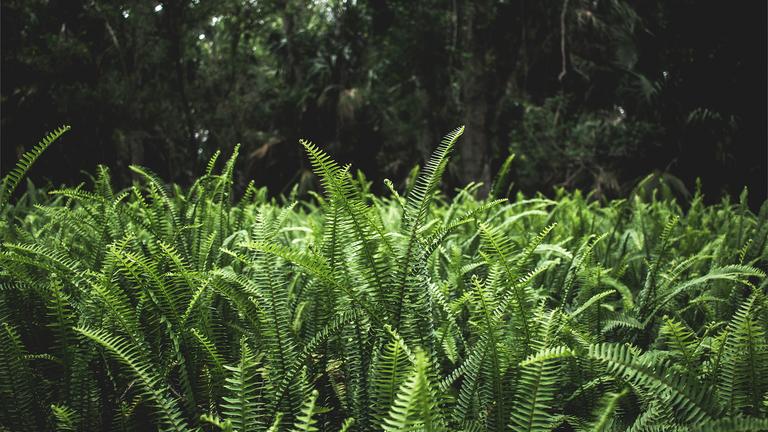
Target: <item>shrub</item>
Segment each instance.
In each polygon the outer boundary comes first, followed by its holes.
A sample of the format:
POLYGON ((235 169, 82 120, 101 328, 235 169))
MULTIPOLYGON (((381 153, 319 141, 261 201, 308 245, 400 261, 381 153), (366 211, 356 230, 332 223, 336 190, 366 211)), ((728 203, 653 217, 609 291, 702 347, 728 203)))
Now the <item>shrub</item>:
MULTIPOLYGON (((704 206, 698 193, 685 213, 675 202, 636 195, 632 199, 589 204, 580 193, 562 193, 556 201, 537 196, 495 201, 476 200, 472 184, 447 200, 437 187, 462 128, 447 135, 405 197, 392 188, 386 197, 369 194, 363 176, 360 181, 311 142, 302 143, 325 192, 311 200, 296 202, 269 198, 252 184, 238 200, 231 193, 234 156, 222 165, 215 154, 198 180, 188 189, 166 185, 147 168, 131 167, 142 180, 126 190, 114 191, 108 168, 100 167, 91 186, 50 190, 47 201, 31 206, 24 199, 4 205, 0 276, 0 423, 7 430, 295 430, 468 430, 758 430, 767 428, 768 360, 765 269, 768 205, 756 216, 743 203, 704 206)), ((9 198, 21 175, 12 174, 3 181, 3 195, 9 198)), ((20 174, 40 154, 22 160, 20 174)))
POLYGON ((512 131, 510 138, 510 152, 519 155, 519 160, 515 167, 518 185, 524 192, 539 187, 545 189, 554 186, 591 190, 600 197, 615 197, 628 190, 640 174, 627 167, 638 166, 637 161, 648 157, 642 149, 654 151, 652 143, 658 140, 659 128, 649 123, 628 118, 622 108, 617 106, 612 111, 606 110, 590 113, 573 114, 570 101, 562 97, 548 98, 542 105, 527 105, 519 127, 512 131))

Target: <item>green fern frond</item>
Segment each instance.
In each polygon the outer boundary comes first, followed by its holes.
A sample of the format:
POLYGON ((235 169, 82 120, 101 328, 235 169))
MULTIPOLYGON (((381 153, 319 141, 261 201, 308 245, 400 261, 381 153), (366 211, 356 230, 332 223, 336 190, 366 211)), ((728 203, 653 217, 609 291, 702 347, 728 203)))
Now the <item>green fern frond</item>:
POLYGON ((646 309, 650 310, 645 319, 644 323, 648 323, 665 305, 682 292, 709 282, 718 280, 729 281, 745 285, 750 285, 749 278, 765 278, 765 273, 761 270, 753 267, 740 265, 730 265, 722 267, 718 267, 711 270, 705 275, 690 279, 675 286, 669 289, 662 298, 652 304, 649 303, 646 309))
POLYGON ((227 391, 221 406, 222 416, 225 420, 231 422, 233 429, 239 432, 247 432, 263 430, 267 425, 267 419, 266 404, 263 398, 264 382, 260 375, 263 373, 259 365, 259 358, 252 353, 244 339, 241 343, 241 353, 239 362, 234 366, 224 366, 231 374, 226 379, 224 386, 227 391))
POLYGON ((381 240, 386 245, 389 241, 378 234, 378 230, 373 226, 368 214, 369 210, 361 200, 348 174, 348 168, 342 168, 325 153, 312 143, 305 141, 301 141, 309 157, 315 172, 320 178, 330 202, 337 206, 344 215, 342 222, 338 229, 345 233, 355 245, 355 250, 350 252, 354 256, 359 256, 364 265, 361 276, 371 287, 377 298, 382 301, 387 295, 389 284, 389 277, 382 257, 376 253, 377 247, 377 241, 381 240))
POLYGON ((762 297, 757 292, 743 302, 725 330, 725 339, 722 343, 722 359, 718 361, 719 368, 715 369, 719 399, 729 413, 734 414, 745 412, 755 414, 764 410, 761 404, 764 396, 768 391, 768 342, 766 342, 766 330, 762 320, 757 319, 761 312, 759 307, 762 297))
POLYGON ((378 425, 382 426, 388 412, 397 395, 399 388, 411 372, 412 367, 406 347, 403 341, 393 335, 382 348, 372 363, 371 394, 378 425))
POLYGON ((511 286, 511 290, 515 297, 515 305, 517 308, 517 314, 522 326, 524 340, 526 351, 529 349, 531 342, 530 305, 531 301, 520 284, 516 283, 520 275, 514 269, 514 264, 510 261, 513 254, 513 247, 510 241, 504 237, 501 231, 493 228, 482 222, 478 228, 485 245, 487 256, 492 257, 486 260, 489 265, 499 265, 503 270, 507 278, 506 283, 511 286))
POLYGON ((419 176, 414 186, 407 196, 407 209, 404 217, 403 226, 406 232, 415 232, 425 216, 432 198, 432 194, 437 188, 449 160, 449 156, 453 148, 458 140, 464 132, 464 126, 455 129, 446 135, 425 166, 419 176))
POLYGON ((311 393, 309 398, 305 402, 301 409, 301 413, 298 417, 291 431, 292 432, 315 432, 319 430, 316 425, 318 421, 314 418, 319 409, 316 404, 319 393, 316 390, 311 393))
POLYGON ((358 293, 353 290, 345 284, 340 283, 334 276, 330 266, 323 261, 321 257, 289 248, 278 244, 252 241, 250 242, 242 243, 241 246, 253 251, 258 251, 277 256, 300 267, 302 269, 321 281, 350 296, 353 301, 367 312, 370 319, 376 321, 381 320, 376 309, 358 293))
POLYGON ((504 161, 496 175, 491 188, 491 196, 495 198, 501 198, 506 196, 511 188, 511 185, 509 180, 512 164, 516 154, 510 154, 504 161))
POLYGON ((214 374, 220 377, 223 376, 225 368, 224 362, 221 355, 212 341, 199 330, 193 327, 190 332, 206 354, 209 360, 209 364, 214 374))
POLYGON ((571 356, 571 350, 563 346, 554 348, 546 348, 535 353, 530 356, 520 364, 521 370, 515 393, 515 402, 511 411, 510 428, 515 431, 548 431, 553 429, 555 416, 551 412, 557 384, 560 367, 560 359, 571 356))
POLYGON ((75 432, 77 429, 77 415, 75 411, 66 406, 54 404, 51 407, 55 422, 55 428, 57 432, 75 432))
POLYGON ((234 432, 233 426, 231 420, 225 420, 223 421, 219 418, 213 415, 209 414, 201 414, 201 422, 211 424, 209 425, 215 426, 219 430, 223 432, 234 432))
POLYGON ((691 431, 700 432, 758 432, 768 430, 768 419, 763 418, 745 417, 737 417, 723 418, 710 422, 698 427, 691 429, 691 431))
POLYGON ((344 420, 340 429, 339 428, 339 432, 348 432, 351 430, 355 423, 354 418, 349 418, 344 420))
POLYGON ((625 389, 617 393, 607 393, 603 398, 597 410, 595 410, 597 415, 595 421, 590 424, 587 430, 594 432, 607 432, 613 430, 616 423, 616 416, 620 400, 630 393, 628 389, 625 389))
POLYGON ((659 335, 663 338, 665 343, 668 347, 670 352, 681 360, 688 371, 693 372, 696 370, 696 348, 698 342, 695 334, 682 323, 673 319, 668 317, 664 317, 662 325, 659 330, 659 335))
POLYGON ((76 327, 76 331, 105 349, 117 360, 130 370, 144 390, 146 397, 150 399, 156 410, 160 426, 162 431, 168 431, 181 432, 189 430, 183 419, 176 400, 172 397, 159 376, 155 375, 154 368, 151 363, 142 357, 141 350, 122 338, 117 336, 111 335, 105 330, 76 327))
POLYGON ((10 428, 18 430, 38 430, 43 427, 41 421, 49 416, 40 417, 41 412, 38 396, 35 391, 37 384, 30 366, 25 358, 27 351, 21 341, 16 329, 10 325, 0 315, 0 420, 10 428))
POLYGON ((4 208, 21 180, 30 168, 45 150, 65 133, 71 129, 70 125, 65 125, 56 129, 43 138, 39 143, 30 150, 24 153, 13 169, 3 178, 0 187, 0 209, 4 208))
POLYGON ((629 346, 607 343, 589 346, 588 356, 605 364, 608 372, 626 380, 630 383, 647 391, 663 404, 672 407, 678 419, 685 424, 692 425, 704 424, 717 416, 717 410, 713 405, 707 392, 697 383, 693 379, 672 373, 668 365, 662 362, 655 364, 645 361, 637 356, 629 346))
POLYGON ((430 378, 428 359, 423 352, 416 352, 416 359, 411 373, 407 380, 401 384, 397 397, 390 409, 389 415, 384 422, 384 430, 388 432, 416 431, 437 432, 447 430, 443 418, 440 405, 439 397, 430 378))
POLYGON ((569 314, 572 319, 577 317, 583 313, 590 308, 594 304, 599 302, 605 298, 610 296, 617 292, 614 290, 607 290, 594 295, 578 307, 578 308, 569 314))

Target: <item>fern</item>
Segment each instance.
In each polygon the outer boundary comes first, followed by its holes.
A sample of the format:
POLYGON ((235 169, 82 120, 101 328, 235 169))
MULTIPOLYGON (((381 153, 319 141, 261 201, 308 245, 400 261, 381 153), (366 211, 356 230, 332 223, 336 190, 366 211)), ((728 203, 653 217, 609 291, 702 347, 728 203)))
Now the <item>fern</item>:
POLYGON ((430 379, 428 360, 423 352, 417 352, 415 360, 411 374, 400 387, 397 397, 391 407, 388 416, 384 422, 384 431, 417 431, 434 432, 446 430, 442 416, 439 398, 430 379))
POLYGON ((6 322, 0 322, 0 401, 2 405, 2 418, 8 426, 21 430, 33 430, 37 428, 42 428, 41 418, 36 418, 35 413, 40 409, 36 406, 38 402, 35 391, 36 383, 31 369, 26 360, 26 349, 22 344, 16 330, 6 322))
POLYGON ((241 350, 240 361, 234 366, 224 366, 230 373, 224 386, 227 391, 227 395, 223 397, 223 402, 221 406, 223 418, 238 432, 258 431, 266 427, 267 421, 267 415, 263 398, 264 384, 260 376, 263 372, 259 366, 259 359, 253 354, 245 341, 241 341, 241 350))
POLYGON ((513 431, 549 431, 555 426, 554 417, 549 411, 552 407, 555 394, 558 374, 560 366, 560 359, 572 355, 569 349, 565 347, 558 347, 554 348, 545 348, 534 354, 521 363, 522 369, 516 392, 516 401, 512 410, 510 426, 513 431))
POLYGON ((316 404, 318 396, 318 391, 313 391, 302 407, 301 413, 298 417, 294 426, 291 430, 293 432, 314 432, 318 431, 316 424, 316 420, 314 417, 318 410, 316 404))
POLYGON ((0 187, 0 209, 4 208, 13 193, 23 177, 44 151, 64 134, 72 128, 68 124, 56 129, 47 135, 35 146, 30 150, 24 153, 13 169, 3 178, 0 187))
POLYGON ((55 419, 55 428, 57 432, 75 432, 77 429, 77 418, 76 414, 72 409, 65 406, 55 405, 55 404, 51 406, 51 410, 55 419))
POLYGON ((691 379, 668 372, 669 367, 662 362, 656 366, 640 358, 626 345, 606 344, 601 344, 589 347, 589 356, 604 363, 609 372, 617 375, 632 384, 650 392, 660 398, 660 402, 670 405, 680 421, 691 425, 703 424, 715 417, 717 411, 713 408, 709 397, 699 384, 691 379))
POLYGON ((418 236, 419 229, 426 215, 434 193, 438 186, 449 159, 449 155, 459 137, 463 134, 464 128, 460 127, 449 133, 442 141, 422 171, 419 177, 408 195, 402 223, 402 233, 407 239, 400 257, 395 288, 392 292, 392 313, 396 330, 400 327, 403 311, 404 301, 408 296, 406 290, 407 286, 411 285, 408 280, 412 273, 412 266, 419 262, 417 258, 418 252, 418 236))
POLYGON ((94 330, 83 327, 77 327, 76 331, 105 349, 121 363, 130 370, 143 388, 146 397, 150 399, 156 410, 161 430, 180 432, 188 429, 183 420, 176 401, 163 387, 161 379, 153 373, 151 364, 141 356, 140 351, 134 347, 128 342, 119 337, 110 335, 105 330, 94 330))
POLYGON ((768 345, 766 341, 766 331, 763 325, 753 317, 759 313, 758 303, 761 298, 758 294, 753 294, 742 304, 725 330, 722 359, 717 370, 718 392, 721 402, 729 413, 736 414, 743 411, 756 413, 762 411, 761 404, 763 396, 768 390, 766 380, 768 376, 768 345))
MULTIPOLYGON (((685 211, 674 201, 636 194, 625 200, 597 201, 579 191, 556 190, 552 199, 519 193, 507 199, 479 199, 480 184, 467 184, 450 196, 440 193, 440 183, 462 128, 448 134, 422 169, 413 169, 402 191, 386 181, 387 194, 380 197, 364 174, 337 163, 315 144, 301 142, 324 193, 275 195, 251 182, 236 200, 234 168, 239 148, 223 163, 217 151, 190 188, 166 183, 147 168, 132 167, 139 180, 123 191, 113 187, 110 170, 100 166, 88 183, 52 190, 30 186, 13 206, 5 205, 30 165, 58 136, 47 137, 3 180, 0 243, 0 426, 14 430, 219 430, 462 431, 541 430, 613 431, 764 430, 768 416, 768 316, 765 309, 768 205, 757 215, 748 211, 744 199, 705 205, 699 193, 685 211)), ((504 168, 493 190, 500 196, 509 196, 504 168)))
POLYGON ((378 426, 382 426, 390 407, 396 398, 398 390, 408 376, 412 367, 408 349, 402 340, 393 335, 390 339, 382 348, 380 353, 374 359, 372 367, 373 371, 371 395, 375 408, 378 426))

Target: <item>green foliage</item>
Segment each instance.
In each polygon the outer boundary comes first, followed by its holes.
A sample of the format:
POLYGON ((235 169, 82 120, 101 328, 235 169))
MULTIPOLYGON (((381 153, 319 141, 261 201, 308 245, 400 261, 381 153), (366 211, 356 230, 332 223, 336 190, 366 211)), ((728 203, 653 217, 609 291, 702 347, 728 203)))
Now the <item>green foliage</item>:
MULTIPOLYGON (((167 186, 146 168, 133 167, 140 179, 129 190, 113 191, 108 170, 101 167, 90 191, 83 187, 53 190, 30 206, 29 192, 18 200, 0 235, 0 426, 10 430, 311 431, 315 430, 476 431, 762 430, 768 421, 768 319, 765 296, 767 258, 764 219, 738 204, 703 205, 697 197, 686 212, 671 200, 640 196, 604 204, 587 201, 580 193, 561 193, 557 200, 518 195, 512 202, 476 199, 477 185, 470 185, 448 200, 437 187, 462 128, 449 134, 405 194, 372 195, 363 176, 354 177, 316 145, 302 143, 325 191, 309 201, 268 200, 253 187, 240 200, 232 195, 234 156, 217 172, 215 155, 190 190, 167 186)), ((2 184, 15 185, 22 179, 17 172, 2 184)))
POLYGON ((225 366, 231 375, 227 378, 224 386, 228 393, 222 397, 223 404, 221 406, 223 419, 230 423, 235 430, 244 432, 249 431, 263 430, 266 426, 263 416, 259 411, 263 403, 260 403, 260 385, 262 381, 259 376, 258 362, 251 352, 245 341, 242 342, 240 360, 236 366, 225 366))
POLYGON ((21 180, 34 163, 46 149, 65 133, 71 129, 69 125, 66 125, 56 129, 45 137, 35 146, 30 150, 24 153, 21 158, 17 163, 13 170, 3 177, 0 187, 0 208, 4 207, 21 180))
POLYGON ((533 355, 520 364, 521 368, 519 381, 517 385, 516 403, 512 410, 510 427, 514 430, 527 431, 548 431, 554 427, 553 421, 556 417, 550 412, 555 395, 557 380, 560 375, 560 368, 559 359, 571 355, 570 349, 561 346, 553 349, 544 349, 533 355))
POLYGON ((401 385, 398 394, 391 407, 389 415, 385 421, 383 429, 388 432, 403 431, 415 431, 434 432, 446 430, 439 402, 439 398, 434 384, 430 379, 428 359, 423 352, 417 352, 415 358, 413 369, 410 375, 401 385))
POLYGON ((649 122, 628 120, 623 108, 616 106, 596 112, 581 112, 572 110, 573 102, 561 96, 556 96, 546 100, 542 105, 524 104, 525 113, 521 125, 510 134, 511 145, 510 150, 520 156, 515 165, 520 189, 525 190, 546 190, 555 185, 571 188, 577 187, 592 191, 600 197, 617 195, 625 185, 627 168, 630 158, 643 156, 642 146, 645 152, 659 151, 648 147, 656 140, 659 133, 658 127, 649 122))
POLYGON ((45 176, 54 180, 80 181, 80 170, 109 156, 116 185, 130 185, 135 178, 127 166, 152 162, 165 180, 190 184, 209 167, 206 160, 220 149, 228 154, 235 142, 243 142, 242 157, 234 168, 236 190, 243 191, 250 177, 276 191, 307 190, 312 178, 294 143, 300 137, 311 136, 333 144, 337 155, 359 161, 368 178, 405 182, 414 161, 425 162, 438 136, 459 118, 473 122, 458 164, 451 165, 448 187, 479 180, 491 189, 491 173, 498 170, 505 180, 493 183, 494 197, 507 197, 509 182, 524 192, 551 191, 553 186, 594 187, 602 196, 617 197, 655 168, 654 179, 677 177, 689 185, 702 169, 719 174, 705 183, 711 193, 738 193, 746 180, 764 192, 762 145, 763 95, 753 89, 761 83, 762 57, 741 54, 764 51, 761 40, 743 29, 761 27, 762 2, 739 2, 726 9, 716 2, 683 1, 663 2, 564 0, 425 0, 351 1, 261 0, 84 2, 73 11, 70 2, 52 3, 45 0, 4 0, 2 18, 9 35, 4 39, 3 132, 3 172, 10 172, 21 145, 49 119, 63 118, 78 126, 76 146, 54 147, 45 176), (503 167, 510 151, 518 155, 510 171, 503 167))

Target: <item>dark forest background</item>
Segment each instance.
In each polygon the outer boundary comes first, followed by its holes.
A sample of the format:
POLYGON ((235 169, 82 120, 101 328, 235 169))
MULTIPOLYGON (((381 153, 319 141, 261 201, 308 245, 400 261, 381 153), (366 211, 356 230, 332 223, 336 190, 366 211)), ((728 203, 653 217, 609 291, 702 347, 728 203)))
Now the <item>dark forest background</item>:
POLYGON ((488 184, 509 154, 516 154, 511 170, 512 190, 552 192, 554 187, 583 188, 600 197, 623 196, 649 174, 666 179, 681 196, 692 191, 698 176, 711 200, 749 186, 753 206, 766 199, 766 1, 478 0, 345 0, 200 0, 152 1, 4 0, 2 4, 2 171, 7 172, 19 155, 56 126, 69 123, 74 130, 42 158, 31 177, 77 184, 99 163, 109 165, 118 184, 130 184, 129 164, 146 165, 166 179, 186 185, 199 174, 214 151, 230 152, 237 142, 242 144, 237 179, 241 187, 251 179, 279 194, 292 186, 311 187, 311 174, 297 142, 303 136, 327 148, 338 160, 351 162, 379 186, 385 176, 402 185, 415 163, 422 163, 443 134, 461 124, 468 126, 449 174, 449 188, 477 180, 488 184))

